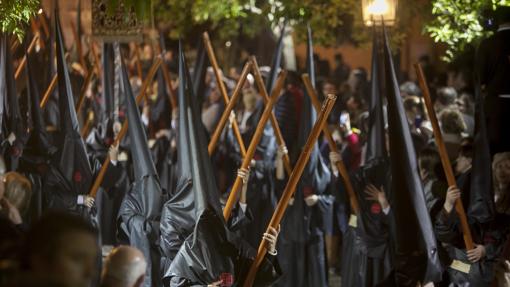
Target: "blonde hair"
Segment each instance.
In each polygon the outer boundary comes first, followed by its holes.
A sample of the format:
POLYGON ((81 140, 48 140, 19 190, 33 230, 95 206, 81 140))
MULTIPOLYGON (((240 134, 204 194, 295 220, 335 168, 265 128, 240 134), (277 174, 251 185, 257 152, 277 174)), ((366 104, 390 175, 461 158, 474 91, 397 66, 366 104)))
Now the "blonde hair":
POLYGON ((25 214, 28 209, 30 201, 31 195, 31 184, 29 180, 24 176, 19 173, 15 172, 9 172, 4 175, 5 191, 4 196, 19 210, 21 215, 25 214))

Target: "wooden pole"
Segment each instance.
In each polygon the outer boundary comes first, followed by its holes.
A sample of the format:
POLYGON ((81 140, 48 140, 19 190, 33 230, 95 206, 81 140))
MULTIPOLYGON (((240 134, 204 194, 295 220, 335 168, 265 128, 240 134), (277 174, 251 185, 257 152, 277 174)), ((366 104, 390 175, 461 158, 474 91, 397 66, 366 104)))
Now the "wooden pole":
POLYGON ((102 68, 101 70, 102 65, 97 51, 95 45, 95 43, 91 43, 90 47, 90 51, 92 52, 93 57, 96 64, 95 66, 96 68, 96 73, 99 78, 103 77, 102 76, 102 68))
POLYGON ((85 98, 86 92, 92 78, 93 74, 94 74, 93 69, 91 69, 87 71, 87 74, 83 84, 80 91, 80 95, 77 103, 75 109, 77 114, 80 111, 83 105, 85 98))
POLYGON ((82 49, 82 45, 80 35, 79 36, 75 25, 73 21, 70 22, 73 37, 75 41, 79 61, 84 71, 86 72, 88 71, 85 59, 83 53, 82 49))
MULTIPOLYGON (((422 90, 429 118, 432 125, 436 145, 438 149, 445 174, 448 182, 448 186, 457 186, 453 171, 447 152, 441 132, 435 111, 434 111, 432 102, 427 84, 426 79, 420 64, 415 64, 414 66, 416 71, 420 86, 422 90)), ((474 246, 465 211, 460 197, 455 203, 455 209, 458 215, 460 222, 465 244, 467 250, 472 250, 474 246)))
POLYGON ((84 138, 89 134, 91 129, 93 125, 94 117, 94 112, 91 110, 90 110, 86 121, 81 131, 81 137, 84 138))
POLYGON ((23 70, 26 65, 27 57, 31 52, 34 48, 39 37, 38 35, 35 35, 32 40, 30 44, 27 49, 27 51, 23 57, 19 65, 16 70, 15 75, 15 80, 18 80, 23 70))
POLYGON ((163 62, 161 66, 161 67, 169 95, 168 94, 169 98, 171 107, 171 111, 173 111, 173 109, 177 108, 176 96, 173 88, 172 85, 169 70, 168 72, 168 67, 164 58, 164 55, 162 55, 162 50, 163 52, 164 47, 160 47, 159 44, 154 46, 159 48, 157 53, 162 56, 162 60, 163 62))
POLYGON ((51 94, 55 88, 57 83, 58 76, 59 75, 55 74, 52 79, 40 103, 40 107, 41 109, 44 108, 47 103, 49 99, 51 94))
POLYGON ((137 59, 136 62, 137 72, 140 79, 141 81, 143 78, 143 74, 141 62, 141 55, 139 46, 136 43, 135 46, 135 54, 137 59))
MULTIPOLYGON (((269 100, 268 91, 267 91, 257 62, 255 56, 251 56, 250 61, 253 65, 254 77, 260 93, 266 105, 269 100)), ((280 127, 276 119, 274 112, 271 112, 270 121, 274 131, 277 143, 280 146, 286 146, 280 127)), ((290 175, 292 171, 292 167, 290 161, 289 155, 284 153, 283 159, 284 167, 288 175, 290 175)))
POLYGON ((229 119, 231 114, 241 95, 241 91, 243 87, 248 74, 252 67, 252 64, 249 62, 247 62, 244 67, 241 74, 240 78, 227 105, 224 110, 220 119, 213 133, 210 141, 208 145, 208 149, 209 155, 212 155, 215 150, 220 137, 223 130, 226 124, 229 119))
MULTIPOLYGON (((358 200, 355 193, 348 173, 343 161, 337 161, 336 165, 340 175, 342 178, 348 194, 351 208, 355 215, 359 215, 359 205, 358 200)), ((312 104, 318 113, 320 112, 321 106, 320 102, 314 89, 311 82, 308 74, 303 74, 302 77, 306 90, 311 100, 312 104)), ((339 153, 338 147, 331 134, 327 126, 324 126, 323 133, 328 142, 330 150, 334 152, 339 153)))
MULTIPOLYGON (((294 193, 298 183, 311 154, 311 150, 312 150, 332 108, 336 99, 335 94, 329 94, 318 116, 317 120, 312 129, 306 143, 292 172, 283 194, 279 201, 271 219, 266 232, 269 232, 269 227, 277 229, 285 212, 289 202, 294 193)), ((263 239, 259 246, 257 255, 251 266, 243 286, 248 287, 252 286, 258 269, 262 262, 267 250, 267 241, 263 239)))
MULTIPOLYGON (((210 39, 208 33, 204 32, 203 36, 204 44, 206 48, 208 56, 212 66, 220 92, 223 98, 225 105, 228 105, 229 100, 225 85, 222 79, 222 74, 220 71, 210 39)), ((232 129, 240 147, 241 155, 244 158, 246 154, 246 148, 240 132, 239 127, 235 120, 232 124, 232 129)))
POLYGON ((43 28, 44 33, 47 38, 50 37, 49 29, 46 17, 44 12, 40 14, 39 14, 38 18, 39 18, 40 23, 43 28))
MULTIPOLYGON (((40 25, 36 22, 34 18, 32 18, 30 23, 31 25, 32 33, 34 34, 34 38, 37 34, 38 38, 39 45, 41 49, 45 49, 45 44, 41 37, 40 36, 41 32, 40 29, 40 25)), ((20 43, 18 42, 17 42, 15 43, 20 43)))
MULTIPOLYGON (((250 165, 252 159, 254 155, 258 144, 263 134, 265 125, 272 111, 273 106, 278 98, 280 92, 283 87, 286 75, 286 71, 282 71, 279 76, 276 85, 275 89, 274 89, 269 102, 267 103, 259 121, 245 157, 243 159, 240 169, 248 169, 250 165)), ((223 210, 223 214, 226 221, 228 221, 229 218, 234 205, 237 200, 238 194, 241 187, 243 181, 241 177, 237 176, 230 193, 226 204, 223 210)))
MULTIPOLYGON (((157 56, 142 85, 139 95, 135 98, 137 105, 145 98, 145 94, 149 85, 157 70, 162 62, 162 58, 159 56, 157 56)), ((104 178, 107 169, 110 163, 110 159, 109 155, 107 155, 96 178, 90 191, 89 196, 93 197, 95 198, 98 190, 104 178)), ((126 117, 121 129, 115 139, 112 145, 117 146, 127 133, 128 127, 128 122, 126 117)))

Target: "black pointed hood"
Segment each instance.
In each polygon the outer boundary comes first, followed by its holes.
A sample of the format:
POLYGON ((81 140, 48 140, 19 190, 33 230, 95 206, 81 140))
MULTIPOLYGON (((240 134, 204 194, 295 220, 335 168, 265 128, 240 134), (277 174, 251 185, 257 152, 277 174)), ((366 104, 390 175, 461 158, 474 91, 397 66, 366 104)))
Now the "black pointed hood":
MULTIPOLYGON (((426 204, 421 180, 419 176, 415 150, 402 102, 394 68, 392 56, 385 29, 384 32, 384 61, 386 80, 385 90, 388 102, 388 116, 390 151, 390 161, 392 177, 392 186, 389 198, 395 221, 394 237, 397 255, 395 268, 398 278, 403 278, 407 280, 420 280, 424 282, 438 281, 441 277, 441 265, 439 260, 433 228, 426 204)), ((405 282, 396 282, 401 285, 405 282)))
POLYGON ((1 52, 2 72, 2 80, 5 81, 5 88, 2 92, 2 95, 5 107, 5 122, 3 122, 4 130, 3 138, 8 138, 11 134, 15 136, 15 141, 11 143, 4 153, 4 159, 8 170, 13 171, 17 170, 19 159, 22 153, 26 139, 26 133, 23 126, 23 122, 19 105, 15 79, 14 74, 14 70, 8 38, 6 34, 2 34, 1 52))
POLYGON ((123 88, 126 98, 126 109, 128 120, 128 128, 130 143, 131 154, 134 162, 134 180, 137 181, 141 180, 145 177, 157 177, 157 173, 147 144, 147 138, 140 116, 139 110, 132 91, 127 72, 124 62, 122 64, 122 82, 123 88))
POLYGON ((384 126, 383 105, 381 90, 381 82, 382 78, 380 73, 382 64, 380 60, 380 48, 378 38, 376 33, 376 29, 374 26, 373 35, 372 64, 371 71, 371 91, 369 107, 369 123, 368 127, 369 131, 368 137, 367 148, 365 158, 365 162, 378 158, 383 158, 387 157, 384 126))
POLYGON ((113 43, 108 43, 104 42, 102 48, 102 59, 103 69, 102 82, 102 94, 104 105, 104 115, 106 119, 110 119, 113 117, 114 107, 114 77, 115 73, 114 50, 113 43))
POLYGON ((480 223, 486 223, 492 220, 495 214, 495 208, 492 181, 492 171, 491 160, 487 132, 485 122, 485 116, 482 97, 479 83, 476 80, 475 93, 475 131, 473 153, 469 206, 467 212, 469 218, 474 219, 480 223))
POLYGON ((25 153, 28 152, 32 155, 46 157, 52 155, 57 149, 52 145, 49 137, 46 131, 46 126, 40 106, 40 95, 36 83, 34 73, 32 67, 30 58, 27 58, 26 69, 25 71, 27 76, 27 89, 30 105, 30 115, 32 126, 25 151, 25 153))
MULTIPOLYGON (((10 52, 10 48, 8 38, 6 34, 2 32, 1 36, 0 51, 0 88, 0 129, 3 125, 3 121, 5 112, 5 102, 7 101, 9 93, 13 93, 15 88, 14 85, 14 81, 12 63, 7 62, 10 52)), ((2 139, 8 136, 2 133, 2 139)))
POLYGON ((193 91, 198 100, 198 103, 202 103, 203 101, 205 85, 205 78, 207 70, 207 66, 209 65, 209 58, 208 60, 206 49, 205 49, 202 37, 199 37, 198 45, 197 56, 193 71, 193 91))
POLYGON ((92 170, 89 162, 85 146, 80 134, 79 126, 75 109, 74 99, 71 86, 67 65, 64 54, 64 47, 58 13, 55 14, 55 28, 57 65, 58 81, 58 91, 59 95, 58 99, 60 116, 60 131, 61 135, 60 152, 60 156, 58 164, 58 168, 66 180, 70 183, 71 192, 82 194, 87 194, 90 190, 93 178, 92 170))
POLYGON ((283 39, 285 35, 286 24, 286 20, 281 29, 280 36, 279 36, 275 52, 273 56, 270 73, 269 74, 268 78, 266 80, 266 89, 268 94, 270 95, 275 84, 278 76, 278 70, 281 66, 283 46, 283 39))

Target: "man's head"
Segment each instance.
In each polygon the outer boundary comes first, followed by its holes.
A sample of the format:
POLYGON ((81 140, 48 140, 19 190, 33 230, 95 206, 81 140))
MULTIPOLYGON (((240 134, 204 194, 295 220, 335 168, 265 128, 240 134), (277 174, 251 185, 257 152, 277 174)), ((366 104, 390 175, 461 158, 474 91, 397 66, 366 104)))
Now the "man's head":
POLYGON ((446 87, 439 89, 437 92, 437 97, 434 103, 434 107, 436 111, 436 113, 439 113, 446 108, 454 106, 457 99, 457 93, 455 89, 451 87, 446 87))
POLYGON ((130 246, 119 246, 112 250, 106 259, 104 265, 101 278, 101 286, 106 287, 137 287, 142 285, 144 278, 147 266, 144 256, 140 250, 130 246))
POLYGON ((30 201, 31 193, 31 184, 29 180, 24 176, 16 172, 9 172, 5 174, 5 196, 19 211, 22 215, 26 213, 28 209, 30 201))
POLYGON ((34 224, 27 237, 28 239, 26 251, 29 268, 36 276, 43 276, 67 286, 80 287, 89 287, 96 274, 97 270, 98 247, 97 244, 97 234, 94 228, 80 217, 61 212, 53 212, 43 215, 39 221, 34 224))

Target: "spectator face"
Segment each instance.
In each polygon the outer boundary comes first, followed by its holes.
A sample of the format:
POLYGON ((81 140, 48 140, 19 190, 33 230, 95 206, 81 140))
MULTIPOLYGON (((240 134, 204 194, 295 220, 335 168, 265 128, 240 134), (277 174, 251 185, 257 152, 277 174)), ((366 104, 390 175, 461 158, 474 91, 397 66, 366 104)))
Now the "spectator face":
POLYGON ((91 283, 95 276, 98 250, 95 237, 89 233, 81 232, 69 232, 62 235, 60 239, 60 246, 52 262, 45 262, 47 266, 38 266, 47 274, 67 286, 88 287, 91 283))
POLYGON ((347 100, 346 104, 347 108, 349 111, 350 112, 357 111, 359 109, 359 105, 358 101, 353 97, 351 97, 347 100))
POLYGON ((459 156, 456 163, 455 168, 456 173, 459 174, 463 173, 467 171, 471 168, 472 163, 472 159, 464 156, 459 156))
POLYGON ((502 160, 498 163, 497 164, 494 169, 494 174, 497 181, 500 185, 507 186, 510 184, 510 159, 504 159, 506 160, 502 160))

